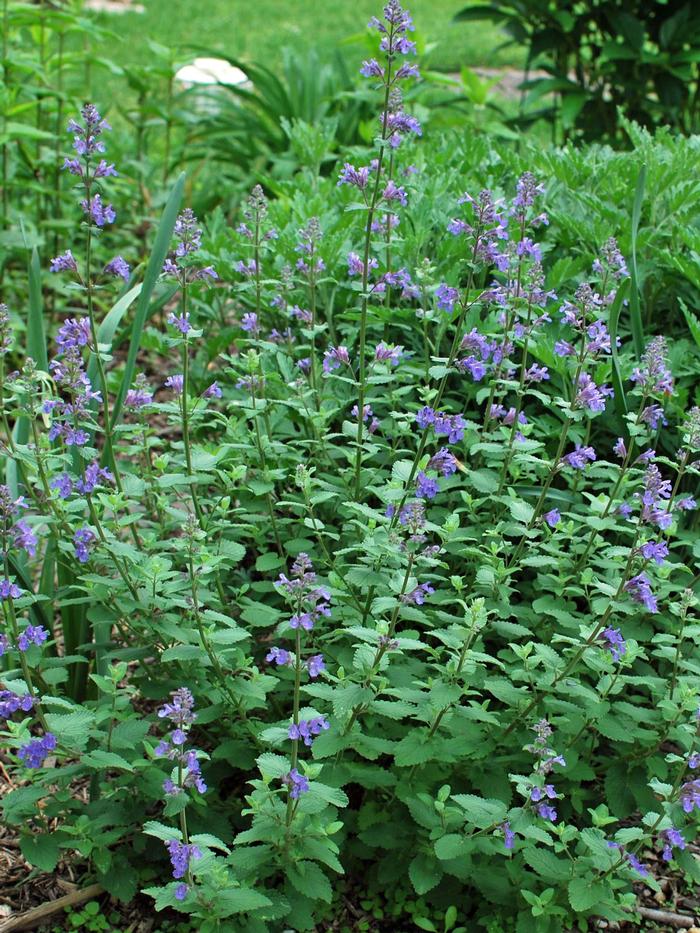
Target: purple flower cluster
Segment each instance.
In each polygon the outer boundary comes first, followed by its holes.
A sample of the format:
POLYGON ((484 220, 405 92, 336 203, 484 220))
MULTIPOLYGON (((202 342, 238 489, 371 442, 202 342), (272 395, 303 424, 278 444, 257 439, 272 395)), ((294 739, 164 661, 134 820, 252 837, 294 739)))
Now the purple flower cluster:
MULTIPOLYGON (((170 857, 172 868, 172 876, 175 880, 179 880, 189 875, 192 862, 201 858, 202 854, 199 848, 195 845, 188 844, 175 840, 170 840, 165 843, 170 857)), ((175 892, 176 899, 181 901, 185 899, 189 891, 189 885, 185 883, 177 884, 175 892)))
POLYGON ((656 526, 659 530, 667 530, 671 525, 673 518, 667 502, 670 498, 672 490, 671 482, 663 477, 655 463, 650 463, 645 471, 643 492, 634 494, 634 498, 641 502, 640 521, 656 526))
POLYGON ((530 782, 528 793, 530 801, 535 805, 535 810, 540 817, 554 823, 558 819, 557 809, 548 802, 559 797, 553 785, 543 780, 553 769, 555 764, 565 767, 566 761, 552 749, 549 742, 553 731, 547 720, 543 719, 534 726, 535 740, 531 745, 526 746, 526 750, 535 756, 536 762, 535 771, 536 779, 530 782))
POLYGON ((26 652, 32 644, 39 647, 49 638, 49 633, 41 626, 35 626, 30 624, 18 635, 17 642, 17 649, 21 652, 26 652))
POLYGON ((600 633, 599 637, 604 643, 611 655, 613 661, 620 661, 622 657, 626 654, 627 649, 625 640, 620 630, 612 627, 607 627, 600 633))
POLYGON ((331 613, 330 602, 331 596, 329 591, 326 587, 318 585, 316 575, 308 555, 302 552, 297 557, 292 565, 290 578, 281 573, 277 582, 278 587, 288 598, 295 610, 289 622, 290 628, 295 629, 301 628, 307 631, 312 630, 319 619, 323 617, 329 617, 331 613))
POLYGON ((445 478, 457 472, 458 466, 458 461, 447 447, 443 447, 431 457, 426 468, 434 470, 439 473, 445 478))
POLYGON ((296 269, 308 278, 309 283, 314 283, 317 275, 326 270, 325 262, 318 254, 318 245, 322 238, 322 232, 318 217, 311 217, 305 227, 298 231, 299 240, 294 249, 300 256, 296 263, 296 269))
POLYGON ((447 436, 449 442, 453 444, 459 442, 463 439, 466 423, 461 415, 448 415, 441 411, 437 411, 426 405, 416 413, 416 422, 423 431, 432 425, 436 436, 447 436))
POLYGON ((409 605, 423 605, 427 596, 434 594, 435 591, 433 586, 428 583, 422 583, 417 586, 411 591, 402 595, 400 598, 403 603, 409 605))
POLYGON ((66 446, 83 446, 89 441, 89 434, 80 424, 90 417, 89 409, 93 402, 99 402, 103 399, 98 391, 93 391, 91 382, 85 371, 78 335, 85 332, 82 324, 74 328, 72 324, 69 329, 59 333, 60 341, 58 355, 49 365, 56 386, 68 396, 69 400, 57 399, 47 399, 42 406, 43 413, 51 416, 51 426, 49 432, 49 440, 62 439, 66 446))
POLYGON ((634 853, 628 852, 625 850, 624 846, 619 843, 612 841, 608 841, 607 846, 617 850, 624 856, 627 861, 630 868, 642 877, 650 877, 650 873, 647 867, 638 859, 634 853))
POLYGON ((87 563, 90 559, 91 550, 96 540, 96 535, 89 527, 83 527, 75 532, 73 540, 75 556, 80 563, 87 563))
POLYGON ((310 785, 308 780, 305 776, 301 775, 296 768, 292 768, 287 774, 283 776, 281 780, 290 789, 290 796, 293 800, 297 800, 302 794, 307 793, 310 789, 310 785))
POLYGON ((680 797, 680 802, 684 812, 690 814, 695 809, 700 810, 700 779, 697 779, 684 783, 681 788, 680 797))
POLYGON ((651 588, 651 582, 646 574, 642 572, 631 579, 624 584, 624 589, 630 596, 633 601, 644 606, 647 611, 652 614, 658 612, 658 604, 651 588))
POLYGON ((677 829, 672 827, 663 831, 661 835, 664 843, 662 857, 664 861, 669 862, 673 859, 673 849, 676 848, 683 851, 686 847, 686 843, 682 833, 677 829))
POLYGON ((546 802, 546 800, 556 800, 559 796, 552 784, 544 784, 543 786, 533 785, 530 791, 530 800, 536 804, 535 809, 540 817, 551 822, 556 822, 558 816, 556 808, 546 802))
POLYGON ((583 372, 579 377, 577 385, 575 388, 574 407, 583 408, 592 413, 598 413, 604 411, 606 404, 606 399, 614 395, 614 391, 610 386, 604 385, 597 386, 588 373, 583 372))
MULTIPOLYGON (((269 663, 274 663, 281 667, 293 667, 295 664, 295 658, 293 653, 285 649, 276 647, 272 647, 266 656, 265 660, 269 663)), ((326 669, 324 659, 322 654, 318 654, 310 657, 303 662, 303 666, 308 672, 310 678, 315 679, 326 669)))
POLYGON ((5 578, 6 579, 0 579, 0 599, 4 600, 7 599, 17 599, 21 597, 23 592, 18 585, 5 578))
POLYGON ((171 693, 171 702, 166 704, 158 710, 158 718, 167 719, 175 726, 171 731, 169 740, 165 739, 159 742, 154 752, 157 757, 164 757, 171 761, 176 762, 178 778, 177 783, 170 778, 164 780, 163 789, 167 796, 176 796, 187 788, 195 788, 199 793, 203 793, 208 789, 202 777, 196 749, 185 749, 189 731, 196 718, 193 696, 187 688, 183 687, 171 693))
POLYGON ((8 720, 17 711, 28 712, 32 710, 34 706, 34 697, 30 694, 18 695, 8 690, 0 690, 0 719, 8 720))
POLYGON ((153 395, 148 386, 144 373, 138 373, 135 379, 133 387, 128 390, 126 394, 124 404, 126 408, 132 411, 138 411, 144 408, 151 403, 153 395))
POLYGON ((326 717, 320 716, 290 724, 288 731, 289 738, 296 741, 301 739, 306 746, 311 746, 314 738, 324 731, 329 729, 330 725, 326 717))
POLYGON ((338 369, 342 366, 350 366, 350 360, 347 347, 343 346, 331 347, 324 352, 323 367, 324 373, 329 373, 338 369))
POLYGON ((6 355, 12 347, 12 332, 8 310, 8 306, 4 303, 0 303, 0 357, 6 355))
POLYGON ((435 497, 439 491, 440 487, 438 481, 434 478, 428 476, 423 470, 418 472, 416 483, 416 497, 423 499, 431 499, 435 497))
POLYGON ((562 463, 574 469, 582 470, 587 466, 588 462, 592 462, 596 460, 596 453, 592 446, 583 446, 577 443, 575 446, 575 450, 562 457, 562 463))
POLYGON ((554 528, 558 525, 561 520, 561 515, 558 509, 554 508, 545 513, 544 513, 543 517, 545 521, 550 528, 554 528))
POLYGON ((67 499, 76 491, 83 495, 91 495, 98 486, 111 484, 115 481, 112 474, 108 469, 100 467, 99 461, 95 460, 87 466, 82 477, 74 481, 67 473, 60 474, 51 481, 50 486, 56 489, 61 499, 67 499))
POLYGON ((57 746, 57 737, 48 731, 43 737, 30 740, 27 744, 23 745, 18 751, 18 756, 27 768, 37 768, 41 767, 48 756, 57 746))
MULTIPOLYGON (((190 208, 186 208, 177 218, 174 226, 175 248, 165 260, 162 271, 165 276, 176 279, 182 288, 192 282, 207 280, 215 281, 219 278, 213 266, 199 267, 192 263, 192 256, 200 249, 202 232, 195 215, 190 208)), ((184 335, 188 332, 182 330, 181 324, 176 324, 184 335)), ((180 319, 175 319, 182 322, 183 326, 187 322, 180 319)))
POLYGON ((651 340, 643 354, 640 367, 635 368, 630 378, 644 395, 671 396, 674 391, 674 381, 668 363, 668 351, 666 341, 663 336, 657 336, 651 340))

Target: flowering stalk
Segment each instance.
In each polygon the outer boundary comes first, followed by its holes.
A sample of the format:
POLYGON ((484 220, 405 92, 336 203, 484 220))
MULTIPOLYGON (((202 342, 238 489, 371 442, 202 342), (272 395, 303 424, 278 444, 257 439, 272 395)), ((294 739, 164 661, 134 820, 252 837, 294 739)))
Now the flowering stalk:
MULTIPOLYGON (((359 338, 358 412, 364 412, 366 393, 366 342, 369 296, 370 255, 374 220, 381 198, 389 202, 397 199, 405 203, 403 189, 397 188, 391 179, 381 192, 383 162, 387 145, 393 148, 400 143, 400 133, 409 130, 416 132, 416 124, 399 112, 390 112, 391 91, 397 81, 418 74, 412 65, 402 65, 394 72, 396 56, 415 53, 415 44, 406 38, 406 33, 414 28, 410 15, 402 9, 399 0, 389 0, 384 9, 386 25, 374 17, 369 26, 377 29, 383 37, 379 46, 386 60, 383 66, 373 59, 363 65, 362 74, 378 77, 384 90, 384 97, 377 159, 372 168, 375 176, 369 200, 365 197, 367 216, 364 236, 359 338)), ((354 501, 361 501, 361 488, 362 445, 364 426, 360 416, 357 429, 354 490, 354 501)), ((370 170, 349 171, 347 165, 340 180, 356 185, 364 191, 367 186, 370 170)))
MULTIPOLYGON (((298 626, 295 633, 294 674, 293 709, 292 721, 298 733, 299 719, 301 678, 302 661, 301 656, 301 631, 298 626)), ((290 793, 287 799, 286 822, 288 828, 291 824, 298 801, 294 801, 290 793)), ((292 739, 291 770, 297 770, 299 738, 292 739)))

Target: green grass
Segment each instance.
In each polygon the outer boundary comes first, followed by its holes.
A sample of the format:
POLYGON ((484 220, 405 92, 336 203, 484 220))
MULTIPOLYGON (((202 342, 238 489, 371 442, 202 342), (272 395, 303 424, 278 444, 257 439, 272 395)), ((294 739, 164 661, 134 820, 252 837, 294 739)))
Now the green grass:
MULTIPOLYGON (((121 40, 100 51, 120 64, 146 63, 150 54, 148 38, 169 47, 182 49, 186 60, 185 46, 201 46, 275 67, 280 62, 279 49, 286 45, 302 50, 314 47, 322 57, 331 56, 335 48, 342 46, 350 62, 367 56, 363 44, 341 45, 348 37, 363 33, 370 16, 381 12, 381 0, 356 0, 352 4, 335 0, 202 0, 194 4, 188 0, 142 0, 145 13, 101 14, 100 22, 118 34, 121 40)), ((406 0, 413 14, 419 42, 428 49, 430 66, 444 70, 458 70, 463 64, 496 66, 522 63, 522 49, 513 47, 496 51, 507 37, 490 23, 453 24, 452 17, 466 4, 466 0, 406 0)))

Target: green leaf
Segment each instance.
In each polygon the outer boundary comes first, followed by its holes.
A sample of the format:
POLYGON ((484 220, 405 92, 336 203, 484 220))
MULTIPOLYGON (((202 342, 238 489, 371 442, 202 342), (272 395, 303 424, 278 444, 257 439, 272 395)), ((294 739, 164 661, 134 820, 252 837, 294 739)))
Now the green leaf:
POLYGON ((89 737, 89 731, 93 724, 95 718, 94 713, 80 709, 66 714, 50 713, 46 714, 46 721, 50 731, 56 735, 59 744, 74 748, 83 748, 89 737))
POLYGON ((438 859, 445 860, 449 860, 463 857, 467 849, 467 841, 464 836, 457 834, 447 834, 436 841, 434 845, 435 853, 438 859))
POLYGON ((419 853, 414 857, 409 866, 409 877, 416 893, 419 895, 425 894, 439 883, 443 876, 443 871, 441 867, 434 857, 425 853, 419 853))
POLYGON ((523 856, 527 864, 535 870, 539 875, 548 880, 559 882, 565 881, 571 877, 571 862, 560 859, 550 850, 539 847, 537 848, 528 848, 524 850, 523 856))
POLYGON ((205 650, 201 647, 197 645, 176 645, 165 650, 161 655, 162 662, 204 660, 207 656, 205 650))
POLYGON ((678 301, 690 332, 696 344, 700 347, 700 319, 689 310, 682 298, 678 297, 678 301))
POLYGON ((521 500, 511 499, 508 503, 509 509, 514 520, 527 526, 531 520, 534 513, 534 507, 521 500))
POLYGON ((316 863, 303 860, 289 864, 286 872, 288 881, 301 893, 312 900, 322 900, 330 903, 332 899, 332 889, 329 879, 316 863))
POLYGON ((348 795, 340 788, 335 788, 313 780, 310 786, 310 792, 328 803, 341 808, 347 807, 349 803, 348 795))
POLYGON ((208 833, 198 833, 190 836, 190 842, 208 848, 217 849, 229 854, 230 850, 224 842, 216 836, 208 833))
POLYGON ((34 248, 31 255, 29 266, 29 299, 27 333, 27 353, 44 373, 49 371, 47 344, 43 320, 43 307, 40 259, 38 251, 34 248))
POLYGON ((568 885, 568 895, 570 904, 573 910, 580 912, 586 911, 597 905, 601 904, 609 893, 609 890, 606 885, 599 883, 595 883, 591 877, 585 878, 575 878, 570 881, 568 885))
POLYGON ((108 769, 118 769, 133 772, 134 769, 132 765, 118 754, 100 749, 96 749, 88 754, 83 755, 81 759, 81 763, 97 770, 108 769))
POLYGON ((218 890, 216 896, 216 906, 218 915, 224 917, 247 912, 270 906, 273 902, 267 897, 250 888, 226 888, 218 890))
POLYGON ((625 279, 618 288, 609 315, 609 330, 611 341, 612 380, 614 392, 614 403, 619 416, 627 413, 628 409, 625 392, 620 370, 617 345, 619 316, 629 289, 629 279, 625 279))
POLYGON ((485 828, 493 824, 502 822, 507 812, 507 805, 498 799, 487 799, 468 794, 451 795, 452 800, 465 810, 466 821, 480 828, 485 828))
POLYGON ((265 778, 272 779, 281 778, 284 774, 288 773, 291 767, 290 761, 285 757, 271 753, 265 753, 258 757, 256 761, 261 772, 265 778))
POLYGON ((163 824, 157 821, 147 821, 143 826, 143 832, 148 835, 153 836, 165 842, 173 840, 180 841, 182 838, 182 834, 179 829, 169 825, 163 824))
POLYGON ((149 730, 149 723, 138 719, 130 719, 117 724, 114 728, 112 732, 111 742, 112 748, 119 748, 125 750, 134 751, 138 745, 139 747, 149 730))
POLYGON ((22 835, 20 841, 20 848, 23 855, 29 864, 45 872, 52 872, 56 867, 60 855, 59 838, 56 834, 42 834, 38 835, 22 835))

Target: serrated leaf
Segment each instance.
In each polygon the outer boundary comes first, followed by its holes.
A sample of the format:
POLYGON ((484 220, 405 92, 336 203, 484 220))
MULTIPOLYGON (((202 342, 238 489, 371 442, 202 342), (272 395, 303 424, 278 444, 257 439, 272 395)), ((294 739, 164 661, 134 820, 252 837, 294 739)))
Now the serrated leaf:
POLYGON ((560 882, 567 880, 571 874, 571 861, 559 859, 552 851, 538 847, 525 849, 523 853, 524 861, 541 876, 549 881, 560 882))
POLYGON ((46 872, 52 872, 56 867, 60 853, 58 836, 54 834, 40 834, 36 835, 23 835, 20 839, 20 847, 22 854, 29 864, 46 872))
POLYGON ((217 849, 229 854, 230 850, 224 842, 216 836, 208 833, 198 833, 190 836, 190 842, 204 847, 217 849))
POLYGON ((443 877, 443 871, 436 859, 432 856, 425 853, 420 853, 414 857, 409 866, 409 877, 416 893, 419 895, 425 894, 437 885, 443 877))
POLYGON ((597 883, 590 877, 586 878, 575 878, 570 881, 568 885, 568 892, 569 902, 573 910, 580 912, 586 911, 597 905, 601 904, 609 893, 609 890, 605 884, 597 883))
POLYGON ((96 749, 88 754, 84 754, 81 759, 81 763, 98 770, 105 769, 114 769, 125 770, 133 772, 133 765, 121 756, 113 752, 109 752, 101 749, 96 749))
POLYGON ((291 767, 291 762, 286 757, 272 753, 264 753, 257 758, 256 761, 261 772, 266 778, 280 778, 289 772, 291 767))
POLYGON ((181 841, 182 837, 181 831, 172 826, 155 821, 147 821, 143 826, 143 832, 148 835, 152 836, 166 842, 173 840, 181 841))
POLYGON ((468 823, 471 823, 480 828, 484 828, 503 821, 507 812, 507 805, 499 800, 482 798, 475 795, 465 794, 451 795, 452 800, 465 811, 465 817, 468 823))
POLYGON ((289 865, 286 872, 289 882, 301 893, 312 900, 319 899, 329 903, 332 899, 332 887, 328 878, 316 863, 303 860, 289 865))

